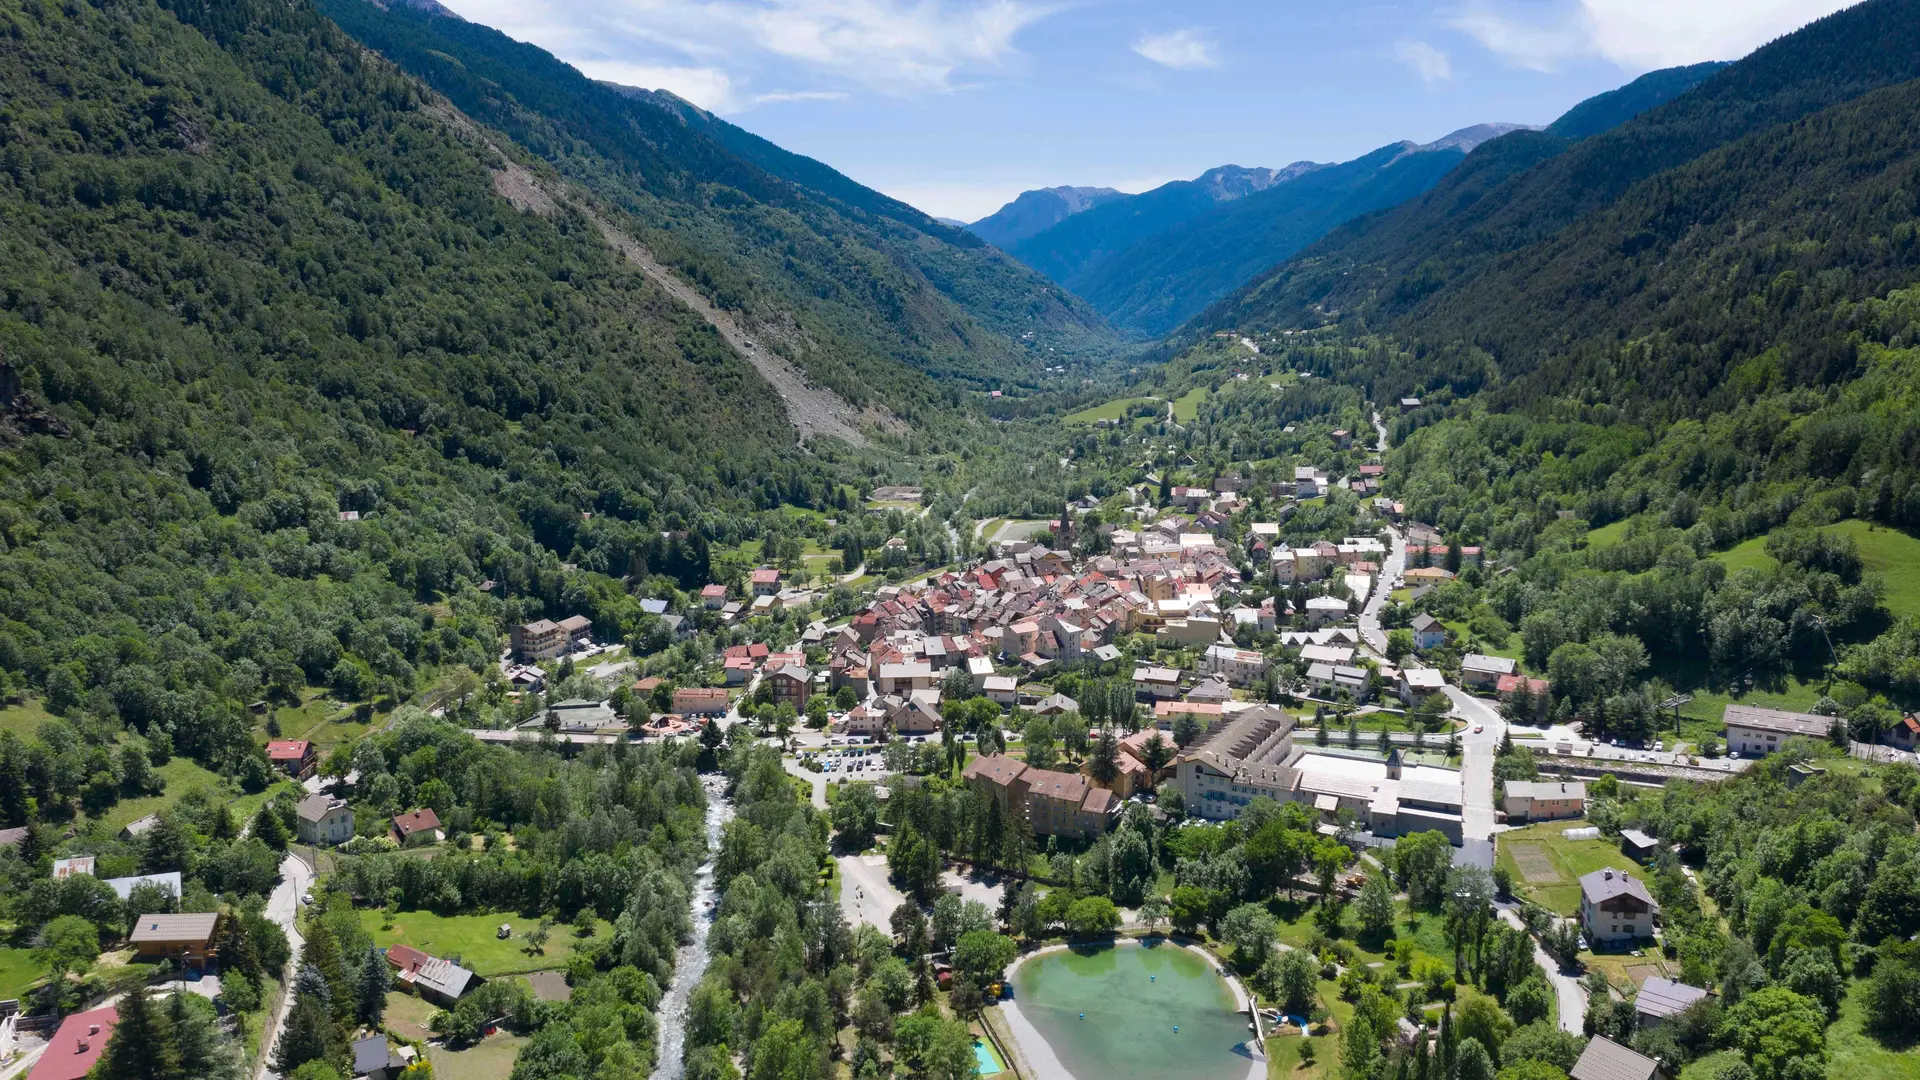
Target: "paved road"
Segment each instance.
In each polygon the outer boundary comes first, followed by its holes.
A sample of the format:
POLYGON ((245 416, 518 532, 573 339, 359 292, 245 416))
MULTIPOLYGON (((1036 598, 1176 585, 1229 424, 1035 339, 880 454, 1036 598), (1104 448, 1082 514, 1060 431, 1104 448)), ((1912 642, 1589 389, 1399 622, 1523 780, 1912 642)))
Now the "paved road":
POLYGON ((1376 585, 1363 608, 1358 621, 1359 629, 1363 642, 1384 657, 1387 643, 1385 632, 1380 620, 1380 614, 1388 600, 1389 595, 1398 585, 1406 567, 1408 547, 1404 534, 1389 525, 1390 552, 1382 568, 1376 585))
POLYGON ((782 765, 789 775, 807 781, 810 786, 810 801, 815 808, 823 810, 827 809, 826 792, 827 778, 824 774, 813 772, 802 767, 796 759, 782 756, 782 765))
POLYGON ((291 988, 292 974, 298 970, 304 942, 296 927, 300 906, 299 899, 312 885, 313 873, 308 864, 290 853, 280 865, 281 880, 268 899, 264 914, 284 930, 291 948, 291 959, 281 981, 289 988, 261 1038, 262 1052, 254 1074, 255 1078, 278 1077, 269 1067, 276 1038, 293 1004, 291 988))
POLYGON ((880 855, 848 855, 837 859, 842 877, 840 904, 843 915, 849 924, 855 926, 866 923, 885 929, 889 928, 891 914, 904 900, 904 896, 889 883, 885 857, 880 855))
MULTIPOLYGON (((1589 997, 1577 978, 1562 971, 1559 965, 1536 940, 1533 944, 1535 962, 1555 992, 1558 1008, 1558 1025, 1561 1030, 1577 1035, 1583 1033, 1583 1020, 1589 997)), ((1512 906, 1501 906, 1498 911, 1498 916, 1509 925, 1518 929, 1524 929, 1524 924, 1512 906)))
POLYGON ((1463 835, 1471 839, 1489 839, 1493 834, 1494 819, 1492 762, 1507 726, 1495 708, 1455 686, 1447 685, 1443 689, 1453 703, 1453 713, 1467 721, 1468 727, 1461 733, 1464 795, 1463 835), (1472 730, 1475 725, 1482 725, 1484 730, 1477 734, 1472 730))

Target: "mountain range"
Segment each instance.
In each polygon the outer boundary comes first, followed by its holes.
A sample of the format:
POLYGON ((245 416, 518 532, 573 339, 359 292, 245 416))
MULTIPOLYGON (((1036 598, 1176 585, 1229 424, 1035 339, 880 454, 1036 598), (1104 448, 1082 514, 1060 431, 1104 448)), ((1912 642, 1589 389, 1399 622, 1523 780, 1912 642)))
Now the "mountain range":
MULTIPOLYGON (((1335 166, 1300 161, 1281 170, 1223 168, 1138 195, 1083 196, 1072 201, 1056 193, 1106 191, 1078 188, 1028 192, 970 229, 1089 302, 1120 330, 1145 339, 1164 336, 1235 290, 1345 222, 1398 205, 1435 187, 1479 146, 1525 128, 1517 123, 1486 123, 1463 128, 1428 143, 1399 142, 1335 166)), ((1624 86, 1579 103, 1546 130, 1569 142, 1612 127, 1695 86, 1723 65, 1708 63, 1651 72, 1624 86)))

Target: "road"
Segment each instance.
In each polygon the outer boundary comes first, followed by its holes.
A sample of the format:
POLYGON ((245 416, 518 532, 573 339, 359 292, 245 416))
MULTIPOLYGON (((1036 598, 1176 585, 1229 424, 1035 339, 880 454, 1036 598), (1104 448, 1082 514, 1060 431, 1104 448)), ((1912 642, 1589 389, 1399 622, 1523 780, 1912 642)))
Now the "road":
POLYGON ((264 914, 284 930, 291 949, 291 958, 287 969, 282 974, 282 981, 287 990, 261 1038, 261 1056, 254 1073, 255 1079, 279 1076, 269 1068, 275 1040, 293 1004, 292 974, 298 970, 304 942, 296 927, 300 906, 300 897, 310 889, 313 881, 313 871, 306 862, 289 853, 280 866, 281 880, 268 899, 264 914))
POLYGON ((1493 799, 1493 760, 1507 726, 1495 708, 1449 683, 1443 690, 1454 704, 1453 713, 1467 721, 1468 727, 1461 733, 1463 788, 1463 835, 1470 839, 1490 839, 1495 822, 1493 799), (1475 725, 1484 728, 1478 733, 1474 732, 1475 725))
MULTIPOLYGON (((1533 943, 1535 962, 1555 992, 1558 1009, 1558 1025, 1560 1030, 1578 1035, 1583 1033, 1583 1020, 1587 1005, 1588 997, 1578 978, 1563 972, 1558 964, 1535 939, 1533 943)), ((1498 911, 1499 917, 1509 925, 1517 929, 1525 929, 1524 924, 1512 906, 1501 906, 1498 911)))
POLYGON ((1404 534, 1391 526, 1387 526, 1390 542, 1390 552, 1381 569, 1378 581, 1360 613, 1358 623, 1362 641, 1376 652, 1384 656, 1387 644, 1385 632, 1380 620, 1380 615, 1391 593, 1398 585, 1406 567, 1408 548, 1404 534))

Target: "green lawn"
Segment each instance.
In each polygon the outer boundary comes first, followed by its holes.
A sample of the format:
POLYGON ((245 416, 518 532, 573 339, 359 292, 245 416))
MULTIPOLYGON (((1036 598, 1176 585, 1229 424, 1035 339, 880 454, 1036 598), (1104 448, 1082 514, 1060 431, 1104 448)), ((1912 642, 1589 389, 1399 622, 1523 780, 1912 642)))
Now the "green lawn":
POLYGON ((1091 424, 1103 420, 1117 420, 1123 418, 1133 406, 1154 401, 1150 396, 1117 399, 1069 413, 1061 418, 1063 423, 1072 424, 1091 424))
POLYGON ((1265 1043, 1268 1059, 1267 1074, 1268 1080, 1319 1080, 1330 1073, 1335 1067, 1339 1051, 1338 1036, 1331 1034, 1304 1039, 1296 1034, 1268 1037, 1265 1043), (1299 1055, 1300 1046, 1312 1043, 1315 1053, 1311 1065, 1302 1065, 1299 1055))
POLYGON ((99 818, 110 831, 117 832, 127 824, 144 816, 161 812, 198 787, 227 795, 236 821, 248 818, 281 787, 297 786, 286 780, 254 795, 243 795, 235 782, 212 772, 184 756, 173 756, 166 765, 153 770, 157 775, 165 778, 165 789, 158 795, 122 800, 106 810, 99 818))
POLYGON ((1587 538, 1589 548, 1596 550, 1617 544, 1624 538, 1629 522, 1625 519, 1589 531, 1587 538))
POLYGON ((465 1080, 504 1080, 510 1075, 521 1048, 529 1041, 527 1037, 502 1033, 491 1036, 465 1049, 455 1052, 440 1046, 428 1046, 427 1056, 437 1077, 455 1077, 465 1080))
MULTIPOLYGON (((484 977, 564 968, 577 942, 594 939, 577 939, 571 926, 554 925, 543 954, 531 954, 525 950, 525 936, 538 922, 515 913, 489 913, 443 916, 423 911, 397 912, 391 930, 382 930, 386 912, 371 908, 360 910, 361 925, 372 937, 376 948, 402 942, 444 959, 459 955, 462 964, 484 977), (495 930, 502 922, 513 925, 513 938, 498 940, 495 930)), ((611 923, 597 922, 597 937, 610 933, 611 923)))
POLYGON ((31 950, 20 948, 0 947, 0 1000, 22 998, 32 986, 41 981, 46 972, 45 966, 34 961, 31 950))
POLYGON ((35 699, 27 698, 22 704, 0 708, 0 730, 9 731, 23 738, 35 735, 41 723, 53 717, 35 699))
POLYGON ((1204 384, 1193 388, 1173 402, 1173 416, 1178 422, 1187 423, 1195 420, 1200 403, 1208 395, 1210 388, 1204 384))
POLYGON ((426 1026, 439 1007, 414 995, 395 989, 387 994, 387 1007, 384 1016, 385 1026, 394 1034, 408 1040, 425 1040, 429 1034, 426 1026))
POLYGON ((1863 1030, 1864 1005, 1860 999, 1863 990, 1861 982, 1855 981, 1843 1002, 1839 1018, 1828 1030, 1829 1063, 1827 1076, 1833 1080, 1915 1080, 1920 1077, 1920 1054, 1909 1048, 1903 1051, 1891 1049, 1863 1030))
MULTIPOLYGON (((1443 917, 1436 914, 1414 913, 1403 901, 1398 904, 1395 932, 1398 936, 1411 938, 1415 942, 1416 966, 1423 955, 1452 967, 1452 949, 1445 939, 1443 917)), ((1299 900, 1290 905, 1282 898, 1269 906, 1280 920, 1278 937, 1281 942, 1297 948, 1305 946, 1319 930, 1313 918, 1316 905, 1309 903, 1308 892, 1298 892, 1299 900)), ((1357 940, 1358 925, 1350 909, 1343 918, 1341 940, 1351 947, 1362 963, 1391 961, 1384 953, 1368 949, 1357 940)), ((1330 996, 1337 997, 1337 990, 1330 996)))
POLYGON ((1519 633, 1509 633, 1504 646, 1496 648, 1483 639, 1474 639, 1469 647, 1469 639, 1473 638, 1468 622, 1463 620, 1441 621, 1462 646, 1463 652, 1470 651, 1514 660, 1525 669, 1524 642, 1519 633))
MULTIPOLYGON (((1822 531, 1850 536, 1855 540, 1866 572, 1881 576, 1886 586, 1885 607, 1896 616, 1920 616, 1920 536, 1854 519, 1824 527, 1822 531)), ((1734 571, 1748 567, 1770 567, 1775 563, 1765 552, 1766 537, 1754 538, 1714 556, 1734 571)))
POLYGON ((1496 863, 1511 872, 1516 893, 1528 896, 1557 913, 1570 915, 1577 911, 1579 902, 1578 878, 1588 873, 1608 866, 1644 878, 1645 871, 1620 851, 1617 842, 1606 839, 1568 840, 1562 835, 1569 829, 1587 827, 1585 820, 1576 819, 1531 825, 1500 834, 1496 863), (1554 882, 1529 882, 1514 854, 1514 845, 1537 845, 1558 877, 1554 882))

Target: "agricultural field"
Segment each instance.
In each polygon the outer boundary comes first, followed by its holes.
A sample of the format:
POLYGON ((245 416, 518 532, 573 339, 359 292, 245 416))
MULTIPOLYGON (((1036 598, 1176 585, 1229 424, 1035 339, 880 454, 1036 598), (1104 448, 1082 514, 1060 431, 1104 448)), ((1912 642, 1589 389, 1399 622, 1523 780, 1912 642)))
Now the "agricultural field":
POLYGON ((1200 384, 1173 401, 1173 415, 1175 420, 1181 423, 1189 423, 1195 419, 1201 402, 1209 395, 1210 387, 1200 384))
POLYGON ((1149 396, 1117 399, 1092 406, 1067 414, 1061 418, 1063 423, 1080 425, 1122 419, 1133 406, 1158 400, 1149 396))
POLYGON ((1645 871, 1620 851, 1617 843, 1606 839, 1568 840, 1563 836, 1566 831, 1588 826, 1583 819, 1535 824, 1500 834, 1496 863, 1511 873, 1517 895, 1528 897, 1561 915, 1575 914, 1579 906, 1579 877, 1607 866, 1642 876, 1645 871))

